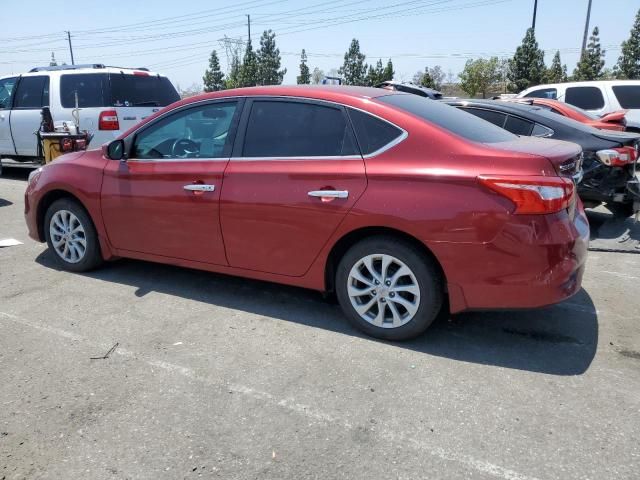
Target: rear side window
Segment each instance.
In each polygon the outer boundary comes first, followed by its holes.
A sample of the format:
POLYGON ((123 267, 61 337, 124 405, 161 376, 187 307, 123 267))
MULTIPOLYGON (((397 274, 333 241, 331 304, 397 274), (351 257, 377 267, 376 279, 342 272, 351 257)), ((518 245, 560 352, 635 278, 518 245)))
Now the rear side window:
POLYGON ((107 96, 109 86, 107 74, 67 74, 61 76, 60 85, 61 105, 65 108, 75 108, 77 98, 77 106, 81 108, 100 107, 104 107, 110 105, 107 96))
POLYGON ((629 109, 640 109, 640 85, 621 85, 617 86, 613 86, 612 88, 615 95, 622 108, 629 109))
POLYGON ((353 155, 358 154, 342 108, 302 102, 270 101, 258 101, 253 102, 246 129, 242 156, 247 157, 305 157, 353 155))
POLYGON ((19 82, 16 92, 14 103, 14 108, 31 109, 38 109, 49 105, 49 76, 31 76, 29 77, 22 77, 19 82))
POLYGON ((178 100, 179 96, 176 90, 167 78, 154 75, 116 74, 110 74, 110 83, 112 106, 118 107, 151 106, 161 107, 166 106, 178 100))
POLYGON ((393 106, 471 141, 483 143, 494 143, 514 140, 516 137, 512 134, 473 115, 446 104, 422 98, 414 95, 399 94, 378 97, 376 100, 393 106))
POLYGON ((587 110, 599 109, 605 106, 604 98, 600 89, 596 87, 570 87, 566 89, 565 100, 568 103, 587 110))
POLYGON ((557 88, 545 88, 541 89, 534 90, 523 96, 526 98, 538 98, 557 99, 557 88))
POLYGON ((507 115, 502 113, 483 109, 471 108, 462 108, 462 110, 468 112, 499 127, 503 128, 507 117, 507 115))
POLYGON ((534 123, 515 116, 509 115, 506 123, 504 128, 512 133, 516 135, 526 136, 530 136, 533 128, 534 127, 534 123))
POLYGON ((361 111, 349 108, 348 111, 356 133, 356 135, 362 154, 367 155, 374 153, 399 138, 403 133, 403 131, 387 122, 361 111))

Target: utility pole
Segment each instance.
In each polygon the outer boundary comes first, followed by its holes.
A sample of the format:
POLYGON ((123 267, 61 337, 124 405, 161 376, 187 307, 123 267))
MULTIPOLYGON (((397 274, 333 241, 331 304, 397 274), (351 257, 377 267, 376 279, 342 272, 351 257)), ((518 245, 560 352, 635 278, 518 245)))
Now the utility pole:
POLYGON ((537 12, 537 8, 538 0, 534 0, 534 8, 533 12, 532 27, 531 27, 535 32, 536 18, 537 12))
POLYGON ((75 65, 74 60, 72 45, 70 31, 66 31, 67 34, 69 47, 70 51, 71 61, 72 65, 75 65))
POLYGON ((581 53, 581 58, 584 53, 586 49, 588 33, 590 20, 590 14, 591 10, 592 0, 588 0, 588 7, 585 25, 583 39, 581 53))
POLYGON ((251 39, 251 35, 250 20, 250 16, 249 14, 245 15, 247 16, 248 34, 248 40, 250 43, 251 39))

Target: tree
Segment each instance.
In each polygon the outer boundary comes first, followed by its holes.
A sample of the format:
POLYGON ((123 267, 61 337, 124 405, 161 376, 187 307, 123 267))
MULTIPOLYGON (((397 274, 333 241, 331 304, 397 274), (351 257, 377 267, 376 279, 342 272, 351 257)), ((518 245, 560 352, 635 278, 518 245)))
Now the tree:
POLYGON ((297 84, 310 84, 311 80, 311 76, 307 62, 307 56, 305 50, 306 49, 302 49, 300 67, 300 74, 297 78, 297 84))
POLYGON ((184 89, 181 89, 178 85, 177 90, 181 98, 186 98, 201 94, 203 90, 202 86, 198 84, 194 83, 192 83, 188 88, 184 89))
POLYGON ((573 77, 575 81, 588 80, 594 80, 601 78, 603 69, 605 62, 604 57, 605 51, 601 49, 599 37, 599 28, 596 26, 593 31, 586 49, 582 54, 577 66, 574 72, 573 77))
POLYGON ((434 81, 430 74, 429 69, 427 68, 423 71, 419 71, 414 75, 412 80, 414 84, 429 88, 435 89, 434 81))
POLYGON ((535 34, 533 29, 529 28, 526 33, 521 45, 517 48, 515 53, 509 64, 509 71, 510 89, 515 93, 536 85, 543 83, 546 70, 544 62, 544 52, 538 47, 538 43, 535 38, 535 34))
POLYGON ((272 30, 265 30, 262 35, 260 41, 260 47, 256 53, 257 65, 257 84, 264 85, 277 85, 281 84, 286 73, 286 69, 280 70, 281 64, 280 50, 276 47, 275 34, 272 30))
POLYGON ((640 9, 636 16, 635 21, 630 33, 629 39, 621 43, 621 53, 616 66, 617 75, 621 78, 632 79, 640 79, 640 9))
POLYGON ((231 63, 230 67, 225 83, 226 88, 229 89, 236 88, 241 86, 240 80, 241 70, 241 65, 239 57, 237 53, 233 53, 231 59, 231 63))
POLYGON ((364 63, 366 56, 360 52, 360 48, 358 40, 354 38, 351 42, 350 46, 347 52, 345 53, 343 66, 337 72, 342 76, 344 85, 364 85, 366 81, 367 65, 364 63))
POLYGON ((461 82, 461 88, 473 98, 479 91, 484 98, 491 87, 495 85, 500 79, 500 63, 497 57, 492 57, 488 60, 484 59, 471 60, 470 58, 466 63, 463 72, 459 75, 461 82))
POLYGON ((258 85, 258 64, 256 54, 253 50, 251 41, 249 38, 245 51, 242 64, 239 70, 239 86, 244 87, 249 87, 258 85))
POLYGON ((389 81, 393 80, 395 74, 392 61, 393 60, 389 59, 383 73, 383 75, 381 81, 389 81))
POLYGON ((561 52, 557 51, 554 56, 551 65, 546 73, 546 82, 551 83, 560 83, 568 81, 567 70, 567 66, 562 64, 561 61, 560 53, 561 52))
POLYGON ((369 65, 366 80, 366 86, 376 86, 384 81, 384 75, 385 69, 383 63, 381 59, 379 59, 374 67, 373 65, 369 65))
POLYGON ((320 84, 325 75, 323 71, 317 67, 315 67, 311 75, 311 83, 314 84, 320 84))
POLYGON ((219 61, 216 50, 212 50, 209 61, 209 69, 206 70, 203 77, 204 91, 206 92, 210 92, 222 90, 225 88, 224 74, 221 70, 219 61))

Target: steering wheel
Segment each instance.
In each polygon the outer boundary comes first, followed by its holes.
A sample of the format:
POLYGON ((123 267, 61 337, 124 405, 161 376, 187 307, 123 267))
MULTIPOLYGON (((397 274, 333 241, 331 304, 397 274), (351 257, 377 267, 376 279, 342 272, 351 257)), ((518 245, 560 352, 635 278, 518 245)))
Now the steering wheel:
POLYGON ((176 139, 173 143, 171 149, 171 156, 175 158, 191 158, 192 155, 199 153, 199 145, 192 140, 185 138, 180 139, 176 139))

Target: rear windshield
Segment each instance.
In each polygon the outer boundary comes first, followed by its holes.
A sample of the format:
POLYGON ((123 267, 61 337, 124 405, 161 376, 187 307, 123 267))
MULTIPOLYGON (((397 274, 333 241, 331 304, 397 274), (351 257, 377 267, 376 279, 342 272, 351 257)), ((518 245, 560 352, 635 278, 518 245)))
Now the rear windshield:
POLYGON ((622 108, 629 109, 640 109, 640 85, 620 85, 618 86, 613 86, 612 89, 622 108))
POLYGON ((104 107, 151 106, 162 107, 170 104, 178 100, 179 96, 173 86, 167 78, 153 75, 144 76, 121 74, 94 73, 96 74, 66 74, 61 76, 60 87, 61 103, 64 108, 78 108, 104 107))
POLYGON ((376 100, 396 107, 471 141, 482 143, 494 143, 512 141, 518 137, 507 131, 473 115, 443 103, 408 94, 396 94, 376 98, 376 100))

